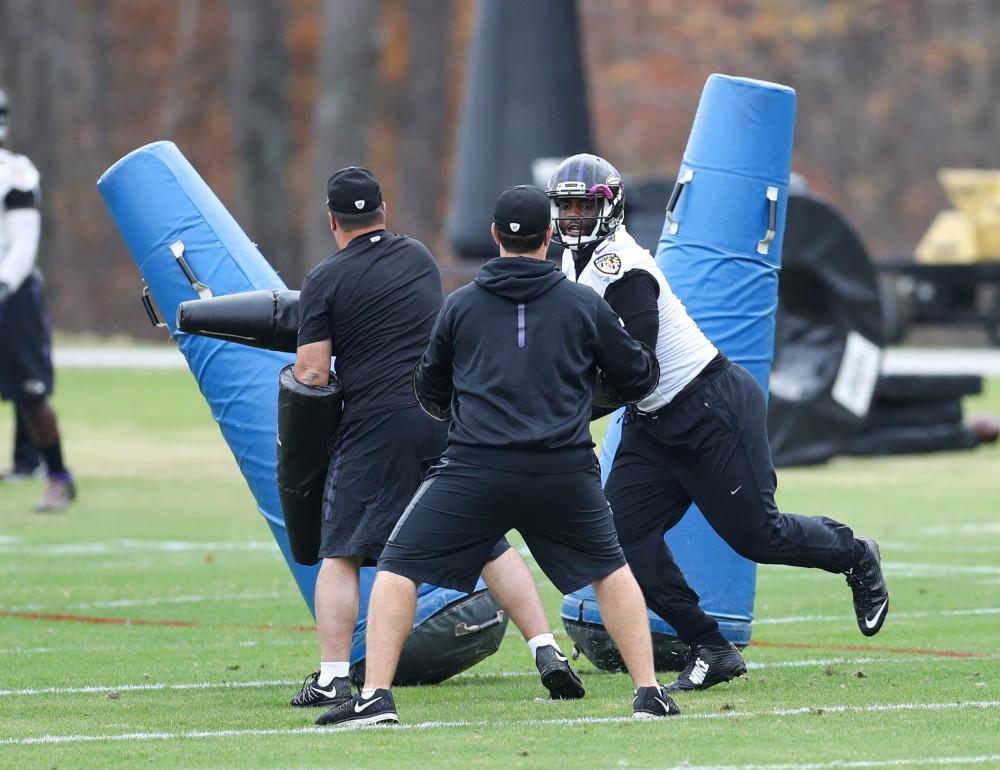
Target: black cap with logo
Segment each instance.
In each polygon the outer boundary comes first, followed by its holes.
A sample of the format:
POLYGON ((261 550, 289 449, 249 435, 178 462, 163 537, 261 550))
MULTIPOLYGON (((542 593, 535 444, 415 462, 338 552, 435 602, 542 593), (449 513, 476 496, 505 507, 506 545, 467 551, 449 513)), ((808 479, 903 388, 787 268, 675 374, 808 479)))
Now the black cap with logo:
POLYGON ((352 166, 337 171, 329 178, 327 186, 327 205, 332 212, 344 214, 359 214, 373 211, 382 204, 382 196, 378 182, 370 171, 364 168, 352 166))
POLYGON ((494 220, 498 230, 503 233, 516 236, 530 236, 542 233, 549 227, 551 220, 551 209, 550 202, 545 192, 537 187, 529 185, 521 185, 507 188, 496 201, 494 220))

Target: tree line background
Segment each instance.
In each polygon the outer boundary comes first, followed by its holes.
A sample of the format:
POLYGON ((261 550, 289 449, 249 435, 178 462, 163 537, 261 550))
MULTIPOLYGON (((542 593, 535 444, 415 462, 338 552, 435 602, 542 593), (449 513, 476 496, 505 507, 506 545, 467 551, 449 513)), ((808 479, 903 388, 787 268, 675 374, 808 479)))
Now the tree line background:
MULTIPOLYGON (((0 0, 0 85, 11 99, 11 148, 29 155, 42 173, 44 230, 40 262, 47 279, 55 326, 62 331, 151 334, 137 301, 139 277, 94 187, 98 176, 121 156, 151 140, 174 140, 291 287, 333 248, 325 220, 325 179, 340 165, 367 165, 379 175, 390 210, 390 227, 424 240, 444 264, 453 259, 443 233, 468 51, 476 15, 476 2, 463 0, 0 0)), ((596 147, 628 177, 672 176, 678 167, 704 80, 714 71, 790 84, 798 91, 795 167, 854 224, 875 256, 908 254, 946 199, 935 178, 938 167, 1000 167, 1000 4, 990 0, 659 0, 577 0, 596 147)))

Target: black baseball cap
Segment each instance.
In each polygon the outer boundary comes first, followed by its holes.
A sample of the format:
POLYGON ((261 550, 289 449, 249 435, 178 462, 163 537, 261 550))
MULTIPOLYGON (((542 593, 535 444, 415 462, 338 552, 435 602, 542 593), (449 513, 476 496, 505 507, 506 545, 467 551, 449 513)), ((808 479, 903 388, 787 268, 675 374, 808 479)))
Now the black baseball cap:
POLYGON ((545 192, 540 188, 529 185, 518 185, 507 189, 500 195, 496 203, 494 218, 498 231, 515 236, 528 236, 542 233, 549 227, 551 220, 550 202, 545 192))
POLYGON ((346 214, 355 214, 373 211, 382 204, 382 197, 379 185, 371 171, 361 167, 351 166, 339 170, 329 178, 327 186, 327 205, 332 212, 346 214))

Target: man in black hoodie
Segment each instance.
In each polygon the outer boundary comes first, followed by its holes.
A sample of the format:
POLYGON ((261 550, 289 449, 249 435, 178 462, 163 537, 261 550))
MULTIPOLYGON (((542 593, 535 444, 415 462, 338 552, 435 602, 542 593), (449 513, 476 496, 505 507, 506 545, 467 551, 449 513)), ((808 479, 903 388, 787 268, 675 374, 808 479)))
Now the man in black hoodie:
POLYGON ((507 189, 497 202, 493 232, 502 256, 487 263, 474 281, 448 297, 436 320, 429 345, 414 372, 414 390, 419 402, 431 416, 451 420, 446 453, 428 474, 398 522, 380 558, 369 607, 365 687, 350 701, 334 707, 317 722, 341 727, 399 722, 390 688, 402 646, 413 621, 417 583, 423 582, 470 591, 496 542, 510 529, 518 529, 544 572, 563 594, 593 583, 609 631, 621 651, 636 688, 632 714, 638 718, 663 717, 678 711, 655 681, 646 605, 618 544, 611 513, 602 489, 589 429, 594 383, 598 367, 604 391, 628 403, 650 394, 660 376, 653 354, 626 334, 617 315, 593 291, 572 283, 544 256, 552 234, 548 199, 539 188, 523 186, 507 189))

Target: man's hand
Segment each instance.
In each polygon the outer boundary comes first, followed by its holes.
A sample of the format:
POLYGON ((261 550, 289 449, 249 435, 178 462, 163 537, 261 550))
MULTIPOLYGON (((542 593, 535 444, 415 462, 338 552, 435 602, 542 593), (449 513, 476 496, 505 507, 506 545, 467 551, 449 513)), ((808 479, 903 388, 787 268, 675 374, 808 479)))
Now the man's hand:
POLYGON ((330 363, 332 351, 332 344, 329 339, 300 345, 297 350, 293 373, 296 380, 301 383, 312 387, 327 385, 329 381, 330 363))

